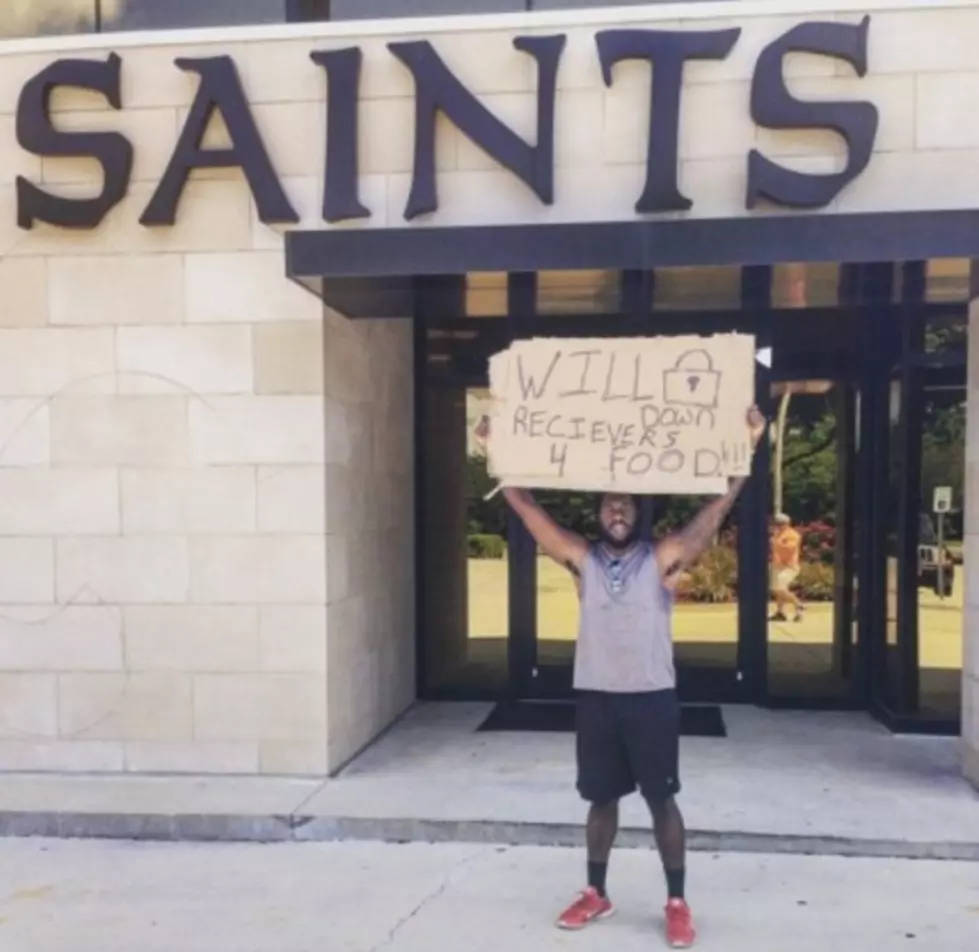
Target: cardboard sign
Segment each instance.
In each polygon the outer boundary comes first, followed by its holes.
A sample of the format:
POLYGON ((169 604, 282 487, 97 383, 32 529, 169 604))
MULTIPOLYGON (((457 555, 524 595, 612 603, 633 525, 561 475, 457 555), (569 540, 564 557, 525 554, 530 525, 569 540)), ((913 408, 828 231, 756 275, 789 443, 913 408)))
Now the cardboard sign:
POLYGON ((749 474, 752 454, 746 416, 754 400, 755 341, 750 335, 725 334, 708 337, 690 336, 653 338, 579 339, 541 338, 517 342, 490 360, 492 407, 488 460, 490 471, 503 485, 588 491, 618 491, 643 494, 718 494, 726 491, 729 477, 749 474))

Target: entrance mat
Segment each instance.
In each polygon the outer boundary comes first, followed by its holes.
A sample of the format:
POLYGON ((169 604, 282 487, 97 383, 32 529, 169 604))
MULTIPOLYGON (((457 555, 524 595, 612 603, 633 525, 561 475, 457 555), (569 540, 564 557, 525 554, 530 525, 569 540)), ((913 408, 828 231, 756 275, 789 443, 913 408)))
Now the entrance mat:
MULTIPOLYGON (((573 732, 575 728, 575 706, 573 701, 552 702, 507 701, 498 703, 478 729, 479 732, 573 732)), ((716 705, 681 705, 681 736, 726 737, 727 733, 721 708, 716 705)))

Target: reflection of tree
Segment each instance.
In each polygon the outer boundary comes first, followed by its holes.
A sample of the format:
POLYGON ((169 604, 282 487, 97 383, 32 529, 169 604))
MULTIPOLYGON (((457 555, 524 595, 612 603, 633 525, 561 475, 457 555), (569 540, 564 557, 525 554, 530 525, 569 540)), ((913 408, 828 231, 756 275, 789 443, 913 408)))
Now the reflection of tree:
MULTIPOLYGON (((923 418, 921 480, 922 504, 924 511, 930 511, 934 489, 939 486, 951 486, 953 495, 953 508, 960 509, 964 503, 966 409, 961 390, 938 391, 926 391, 923 402, 923 418)), ((946 520, 947 533, 954 538, 961 535, 961 513, 946 520)))
POLYGON ((101 6, 101 16, 106 19, 117 16, 128 0, 0 0, 0 37, 14 37, 73 32, 93 31, 98 20, 97 7, 101 6))

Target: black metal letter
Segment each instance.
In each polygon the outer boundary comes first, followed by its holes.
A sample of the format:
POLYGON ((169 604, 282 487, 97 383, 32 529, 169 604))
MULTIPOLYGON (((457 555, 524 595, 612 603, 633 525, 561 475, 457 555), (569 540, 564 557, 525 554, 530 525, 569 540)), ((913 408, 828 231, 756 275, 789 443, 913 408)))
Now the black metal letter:
POLYGON ((787 89, 783 74, 783 58, 790 52, 816 53, 845 59, 862 78, 867 72, 867 42, 870 16, 857 25, 827 22, 803 24, 791 30, 766 48, 758 58, 753 79, 751 103, 752 117, 758 125, 773 129, 828 128, 842 136, 848 148, 848 162, 843 172, 828 174, 805 174, 789 170, 768 160, 755 149, 749 153, 746 207, 753 208, 762 197, 785 207, 814 208, 827 206, 842 189, 865 170, 871 158, 879 122, 878 110, 871 102, 803 102, 794 98, 787 89))
POLYGON ((362 55, 361 48, 353 47, 348 49, 310 53, 311 59, 326 70, 327 78, 327 118, 326 161, 324 177, 323 219, 328 222, 370 217, 371 213, 359 200, 358 122, 359 114, 358 105, 362 55))
POLYGON ((125 197, 129 184, 133 161, 133 146, 126 137, 116 132, 64 132, 53 128, 50 112, 50 96, 57 86, 66 86, 88 89, 101 93, 115 110, 121 109, 121 58, 113 52, 105 62, 77 59, 65 59, 54 62, 27 82, 19 97, 16 120, 16 134, 19 145, 28 152, 39 156, 92 157, 102 166, 104 181, 101 193, 94 198, 82 199, 59 197, 43 191, 20 175, 16 178, 18 227, 30 230, 36 221, 72 228, 95 228, 109 211, 125 197))
POLYGON ((412 72, 416 88, 415 148, 413 181, 404 216, 408 220, 438 208, 435 160, 437 114, 441 110, 463 132, 486 152, 526 183, 545 204, 553 204, 554 154, 554 116, 557 68, 567 39, 564 35, 545 37, 516 37, 513 42, 514 47, 533 56, 538 63, 537 118, 537 143, 532 147, 492 114, 451 72, 428 41, 397 42, 388 44, 389 48, 412 72))
POLYGON ((140 218, 143 225, 174 224, 179 202, 191 170, 195 168, 240 167, 247 179, 256 203, 259 219, 265 223, 294 223, 300 220, 285 194, 270 160, 247 103, 234 61, 228 55, 201 59, 178 58, 175 63, 179 69, 199 73, 200 83, 187 119, 167 168, 152 199, 140 218), (230 148, 204 149, 201 144, 214 111, 219 111, 228 129, 232 143, 230 148))
POLYGON ((637 212, 685 211, 692 207, 692 202, 678 191, 678 148, 680 107, 684 63, 690 59, 706 59, 723 60, 729 55, 741 33, 740 27, 726 30, 714 31, 607 30, 599 32, 596 37, 605 85, 612 86, 612 67, 621 60, 637 59, 651 61, 652 81, 647 159, 647 177, 644 190, 636 206, 637 212))

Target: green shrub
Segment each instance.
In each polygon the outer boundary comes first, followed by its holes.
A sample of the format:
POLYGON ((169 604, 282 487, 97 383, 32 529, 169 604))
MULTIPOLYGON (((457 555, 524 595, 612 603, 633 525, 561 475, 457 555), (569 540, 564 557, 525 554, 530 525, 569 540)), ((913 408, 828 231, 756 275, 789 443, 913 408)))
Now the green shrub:
POLYGON ((735 551, 727 546, 719 545, 710 549, 701 556, 680 581, 677 588, 677 598, 682 601, 708 603, 722 603, 732 601, 736 592, 737 570, 737 557, 735 551))
POLYGON ((468 536, 468 554, 470 558, 481 559, 504 559, 506 552, 506 540, 500 536, 491 534, 474 534, 468 536))
POLYGON ((795 593, 805 601, 833 601, 835 594, 835 566, 817 562, 807 562, 801 564, 800 573, 792 588, 795 593))

